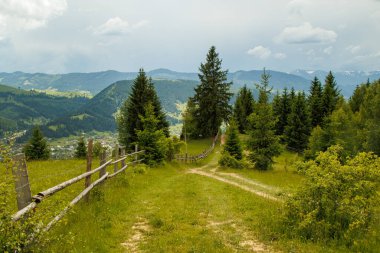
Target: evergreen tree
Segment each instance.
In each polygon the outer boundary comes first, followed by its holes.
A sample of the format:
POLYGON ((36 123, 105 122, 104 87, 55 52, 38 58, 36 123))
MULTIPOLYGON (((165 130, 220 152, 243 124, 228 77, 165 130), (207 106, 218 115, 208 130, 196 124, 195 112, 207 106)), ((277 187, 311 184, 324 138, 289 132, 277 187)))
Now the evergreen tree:
POLYGON ((287 89, 286 87, 283 91, 282 95, 277 94, 273 101, 273 109, 274 113, 277 118, 276 124, 275 125, 276 135, 280 136, 284 134, 285 127, 287 126, 287 120, 291 110, 291 102, 287 89))
POLYGON ((239 90, 234 107, 234 117, 235 119, 240 133, 245 133, 247 129, 246 130, 248 123, 248 116, 253 112, 254 108, 254 103, 255 103, 251 90, 246 87, 246 84, 244 87, 239 90))
POLYGON ((154 108, 154 114, 158 121, 157 125, 159 129, 162 129, 165 135, 169 136, 169 125, 164 114, 158 97, 154 88, 154 85, 151 79, 147 77, 143 69, 140 69, 138 75, 134 81, 131 92, 128 99, 122 105, 117 119, 119 136, 119 142, 130 150, 133 149, 134 144, 137 140, 136 130, 143 130, 143 125, 138 115, 144 115, 146 106, 150 101, 154 108))
POLYGON ((163 129, 159 129, 159 121, 155 114, 154 109, 151 101, 145 107, 145 111, 144 115, 139 115, 141 122, 143 130, 136 130, 137 139, 137 143, 141 150, 146 150, 142 156, 144 160, 143 162, 149 165, 155 165, 161 163, 165 158, 165 156, 168 150, 167 143, 167 139, 165 136, 163 129))
POLYGON ((273 157, 280 154, 280 149, 278 137, 274 134, 276 119, 272 111, 272 107, 268 103, 268 93, 271 90, 268 88, 269 82, 269 75, 265 74, 265 69, 262 78, 261 85, 257 85, 259 92, 259 102, 256 106, 255 110, 249 117, 250 127, 249 137, 247 145, 251 153, 249 157, 255 164, 256 169, 265 170, 270 168, 273 162, 273 157))
POLYGON ((86 158, 87 154, 87 149, 85 141, 83 136, 81 136, 78 141, 77 148, 76 146, 75 156, 76 158, 80 158, 81 159, 86 158))
POLYGON ((360 108, 360 107, 363 103, 366 94, 367 88, 368 86, 369 88, 368 82, 367 84, 358 86, 356 88, 354 91, 353 95, 350 97, 349 102, 351 109, 354 112, 358 112, 360 108))
POLYGON ((323 106, 322 101, 323 103, 322 96, 323 92, 322 90, 322 86, 318 78, 316 76, 311 83, 310 92, 310 94, 308 98, 308 102, 310 110, 311 118, 311 123, 312 127, 316 127, 317 125, 321 125, 323 121, 324 112, 323 111, 323 106))
POLYGON ((238 160, 241 160, 243 156, 242 153, 242 149, 240 139, 239 139, 237 126, 234 120, 232 118, 229 123, 229 127, 227 133, 227 138, 226 142, 224 146, 224 151, 229 153, 232 156, 238 160))
POLYGON ((289 149, 294 150, 298 152, 302 152, 307 146, 310 133, 311 130, 310 125, 310 118, 307 106, 305 95, 304 93, 298 93, 298 94, 291 108, 291 112, 288 117, 288 124, 285 129, 285 138, 289 149))
POLYGON ((183 120, 183 124, 181 134, 181 140, 185 140, 185 135, 186 133, 186 138, 190 137, 195 139, 198 137, 197 124, 195 117, 196 113, 195 115, 196 109, 195 104, 192 98, 190 98, 187 103, 186 109, 184 113, 182 115, 183 120))
POLYGON ((334 77, 331 71, 330 71, 326 77, 325 82, 324 88, 323 89, 322 100, 322 104, 324 117, 326 117, 330 115, 333 111, 334 110, 339 98, 339 91, 334 77))
POLYGON ((44 138, 43 134, 40 129, 39 126, 35 126, 32 131, 32 136, 26 145, 24 146, 23 151, 25 154, 27 160, 45 160, 49 159, 50 155, 50 151, 46 141, 44 138))
POLYGON ((228 70, 222 70, 221 65, 222 61, 219 57, 214 46, 212 46, 207 55, 206 62, 201 64, 199 69, 200 73, 199 75, 200 83, 195 89, 195 94, 193 98, 195 106, 195 115, 192 115, 196 121, 197 136, 208 137, 216 135, 222 122, 225 121, 227 122, 231 113, 232 109, 228 102, 233 94, 230 91, 231 82, 227 82, 227 78, 228 70))

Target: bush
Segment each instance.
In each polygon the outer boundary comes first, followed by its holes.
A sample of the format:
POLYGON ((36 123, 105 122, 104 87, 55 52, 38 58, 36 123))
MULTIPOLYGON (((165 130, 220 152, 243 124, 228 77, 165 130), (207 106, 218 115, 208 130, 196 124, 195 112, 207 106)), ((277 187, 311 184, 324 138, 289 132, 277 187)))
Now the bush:
POLYGON ((241 160, 237 160, 236 158, 232 156, 227 152, 223 152, 222 156, 221 157, 218 162, 221 167, 229 168, 242 169, 244 166, 243 162, 241 160))
POLYGON ((133 167, 133 173, 138 174, 145 174, 147 170, 147 166, 144 164, 139 164, 133 167))
POLYGON ((306 162, 298 165, 298 169, 306 176, 306 183, 296 194, 287 201, 285 212, 285 228, 290 234, 299 236, 303 239, 314 241, 327 241, 334 240, 343 242, 348 246, 353 245, 359 239, 365 236, 370 226, 378 199, 378 191, 380 171, 380 159, 372 153, 361 153, 352 159, 348 158, 344 164, 341 156, 343 149, 339 146, 333 146, 325 152, 321 152, 315 160, 306 162))

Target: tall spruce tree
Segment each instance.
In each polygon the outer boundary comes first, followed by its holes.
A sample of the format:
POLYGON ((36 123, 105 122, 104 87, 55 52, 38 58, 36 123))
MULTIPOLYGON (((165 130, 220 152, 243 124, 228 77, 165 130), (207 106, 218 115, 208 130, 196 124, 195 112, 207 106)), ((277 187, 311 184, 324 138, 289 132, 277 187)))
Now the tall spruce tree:
POLYGON ((310 92, 310 94, 308 98, 308 102, 310 110, 311 118, 311 127, 315 127, 322 124, 324 115, 323 108, 323 103, 322 96, 323 92, 321 83, 317 77, 314 77, 314 79, 311 83, 310 92))
POLYGON ((25 154, 27 160, 46 160, 50 158, 50 151, 46 141, 41 130, 40 130, 39 126, 35 126, 32 131, 32 135, 27 144, 24 146, 23 151, 25 154))
POLYGON ((249 117, 250 126, 249 137, 247 144, 248 148, 250 151, 250 160, 254 162, 257 169, 266 170, 270 168, 273 162, 273 157, 280 154, 280 148, 278 138, 275 134, 275 128, 276 118, 273 114, 272 107, 268 102, 268 93, 270 92, 269 83, 270 75, 266 74, 265 69, 262 75, 261 85, 257 85, 259 92, 259 102, 255 105, 255 110, 249 117))
POLYGON ((324 117, 328 116, 332 113, 335 108, 339 98, 340 93, 337 87, 337 85, 334 77, 331 71, 330 71, 326 77, 325 82, 325 84, 323 88, 322 100, 322 104, 324 117))
POLYGON ((228 70, 222 70, 221 64, 222 62, 214 46, 212 46, 209 51, 206 58, 206 62, 201 64, 199 69, 200 73, 198 75, 201 83, 195 88, 195 93, 193 100, 196 108, 194 118, 196 121, 196 125, 197 135, 200 137, 208 137, 216 135, 222 122, 229 119, 232 109, 228 102, 233 94, 230 91, 231 82, 227 82, 227 78, 228 70))
POLYGON ((239 90, 234 107, 234 117, 240 133, 246 133, 247 128, 248 124, 248 116, 253 112, 254 108, 255 101, 251 91, 250 88, 249 90, 245 84, 244 87, 239 90))
POLYGON ((287 88, 285 88, 282 93, 282 95, 277 94, 273 101, 273 109, 274 113, 277 118, 276 125, 275 123, 276 135, 280 136, 284 134, 285 127, 287 126, 287 120, 291 110, 291 103, 287 88))
POLYGON ((285 139, 287 143, 288 148, 297 152, 301 152, 307 147, 311 129, 310 124, 310 116, 308 111, 306 98, 304 93, 298 93, 294 102, 291 108, 291 112, 288 117, 288 124, 285 129, 285 139))
POLYGON ((232 156, 238 160, 240 160, 243 158, 242 151, 241 143, 238 134, 238 130, 237 125, 234 119, 231 119, 229 123, 229 127, 227 131, 227 138, 226 142, 224 146, 224 151, 229 153, 232 156))
POLYGON ((154 88, 154 85, 151 79, 147 77, 143 69, 140 69, 138 75, 134 81, 131 92, 127 100, 122 105, 117 119, 119 136, 119 142, 127 147, 130 151, 137 140, 136 130, 143 130, 143 125, 139 115, 144 115, 146 106, 150 101, 154 109, 154 114, 158 121, 157 125, 159 129, 162 129, 165 135, 169 137, 169 125, 164 114, 158 97, 154 88))
POLYGON ((167 141, 163 129, 159 127, 159 119, 156 117, 154 108, 152 102, 148 102, 145 107, 145 111, 143 115, 139 115, 139 117, 143 126, 142 130, 136 130, 137 139, 137 143, 141 150, 146 150, 142 156, 144 160, 143 162, 149 165, 155 165, 161 163, 165 158, 167 150, 167 141))

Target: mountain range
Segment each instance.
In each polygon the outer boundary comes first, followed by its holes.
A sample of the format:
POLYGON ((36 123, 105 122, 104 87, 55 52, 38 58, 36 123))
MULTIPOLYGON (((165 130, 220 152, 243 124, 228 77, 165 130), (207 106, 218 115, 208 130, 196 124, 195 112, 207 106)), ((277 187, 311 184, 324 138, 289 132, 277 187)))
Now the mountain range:
MULTIPOLYGON (((121 72, 111 70, 102 72, 84 73, 53 74, 16 72, 10 73, 0 73, 0 83, 6 85, 27 90, 36 89, 42 90, 47 89, 56 89, 60 91, 88 91, 95 95, 111 84, 121 80, 132 80, 137 76, 137 72, 121 72)), ((316 75, 323 83, 323 81, 328 72, 319 70, 317 71, 297 70, 289 73, 267 70, 271 75, 270 81, 275 90, 287 87, 293 87, 298 90, 308 90, 311 81, 316 75)), ((357 71, 346 71, 344 72, 333 72, 339 87, 344 96, 350 96, 356 85, 365 82, 369 79, 372 81, 380 78, 380 71, 369 72, 357 71)), ((254 88, 254 83, 259 83, 262 70, 252 70, 248 71, 238 71, 229 73, 228 79, 234 82, 234 90, 245 84, 249 87, 254 88)), ((146 73, 154 79, 183 80, 191 80, 198 81, 198 73, 192 73, 178 72, 166 69, 155 69, 146 73)))

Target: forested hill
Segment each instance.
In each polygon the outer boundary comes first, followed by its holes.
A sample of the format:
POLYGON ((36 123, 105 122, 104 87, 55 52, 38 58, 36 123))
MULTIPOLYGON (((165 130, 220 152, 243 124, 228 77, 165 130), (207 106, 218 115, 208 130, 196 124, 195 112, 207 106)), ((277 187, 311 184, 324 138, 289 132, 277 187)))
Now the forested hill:
MULTIPOLYGON (((38 89, 42 90, 50 88, 56 89, 60 91, 88 91, 95 95, 112 83, 122 80, 132 80, 137 76, 137 72, 121 72, 110 70, 101 72, 87 73, 52 74, 36 73, 31 74, 22 72, 6 73, 0 73, 0 82, 6 85, 27 90, 34 89, 38 89)), ((311 71, 299 70, 288 73, 278 71, 268 70, 271 75, 271 84, 275 90, 293 86, 297 90, 307 90, 312 79, 316 76, 323 81, 328 72, 324 71, 311 71)), ((357 85, 366 82, 368 78, 372 81, 380 79, 380 72, 345 71, 347 72, 333 72, 334 75, 343 95, 347 97, 351 94, 357 85)), ((234 82, 234 91, 245 83, 251 88, 255 88, 254 83, 259 83, 262 70, 251 70, 249 71, 238 71, 229 73, 228 79, 234 82)), ((167 69, 157 69, 147 72, 147 75, 155 79, 182 80, 191 80, 198 81, 198 74, 172 71, 167 69)))
MULTIPOLYGON (((115 114, 120 105, 128 98, 133 81, 134 80, 125 80, 123 81, 119 81, 109 86, 94 97, 86 104, 72 113, 53 121, 42 127, 44 134, 49 137, 60 137, 94 130, 97 131, 116 131, 115 114)), ((177 113, 176 102, 185 102, 189 96, 193 95, 194 89, 198 82, 190 80, 153 80, 156 90, 165 111, 171 113, 177 113)), ((175 122, 177 120, 168 116, 169 121, 175 122)))
POLYGON ((0 132, 11 130, 15 130, 26 129, 35 124, 45 124, 48 122, 63 116, 72 111, 76 110, 87 103, 90 99, 83 97, 74 97, 70 98, 61 96, 53 96, 33 91, 27 91, 10 87, 4 85, 0 85, 0 132))

